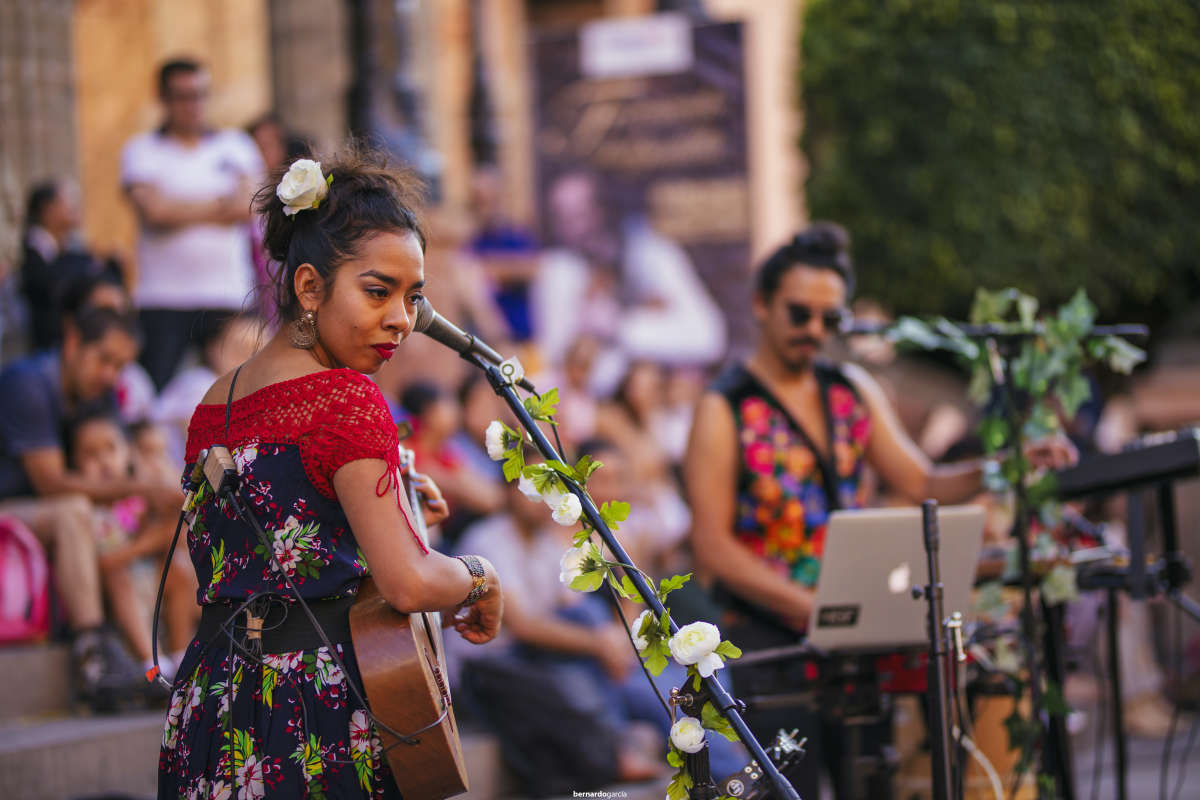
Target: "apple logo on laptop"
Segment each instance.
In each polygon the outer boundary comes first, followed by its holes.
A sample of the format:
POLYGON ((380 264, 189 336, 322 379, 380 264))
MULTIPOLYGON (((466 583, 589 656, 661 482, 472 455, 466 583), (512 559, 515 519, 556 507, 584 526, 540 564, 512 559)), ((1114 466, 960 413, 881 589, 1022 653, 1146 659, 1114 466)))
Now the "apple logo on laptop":
POLYGON ((911 568, 907 562, 903 562, 898 566, 891 570, 888 576, 888 588, 891 593, 896 594, 908 593, 911 583, 911 568))

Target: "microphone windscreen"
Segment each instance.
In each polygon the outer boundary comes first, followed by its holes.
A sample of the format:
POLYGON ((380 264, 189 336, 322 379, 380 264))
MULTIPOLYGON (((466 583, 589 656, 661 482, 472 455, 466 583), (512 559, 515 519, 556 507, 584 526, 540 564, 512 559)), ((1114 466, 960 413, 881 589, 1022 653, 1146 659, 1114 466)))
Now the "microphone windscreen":
POLYGON ((414 327, 414 331, 419 332, 423 332, 427 330, 432 323, 436 316, 436 312, 428 299, 422 296, 418 305, 414 327))

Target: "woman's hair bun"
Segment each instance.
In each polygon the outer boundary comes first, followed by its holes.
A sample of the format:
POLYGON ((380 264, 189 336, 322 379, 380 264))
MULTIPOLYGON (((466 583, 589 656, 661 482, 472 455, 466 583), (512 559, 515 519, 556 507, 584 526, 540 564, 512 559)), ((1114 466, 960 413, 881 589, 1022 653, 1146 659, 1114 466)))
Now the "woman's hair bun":
POLYGON ((285 205, 275 191, 290 167, 290 163, 279 169, 255 195, 255 209, 263 219, 263 247, 273 263, 271 285, 280 319, 293 319, 299 311, 293 285, 296 268, 303 263, 311 264, 325 279, 331 277, 344 260, 356 256, 364 240, 380 232, 412 232, 425 250, 426 238, 417 214, 424 195, 424 185, 412 170, 392 164, 382 150, 354 141, 332 157, 320 158, 321 174, 332 177, 327 194, 318 207, 285 214, 285 205))

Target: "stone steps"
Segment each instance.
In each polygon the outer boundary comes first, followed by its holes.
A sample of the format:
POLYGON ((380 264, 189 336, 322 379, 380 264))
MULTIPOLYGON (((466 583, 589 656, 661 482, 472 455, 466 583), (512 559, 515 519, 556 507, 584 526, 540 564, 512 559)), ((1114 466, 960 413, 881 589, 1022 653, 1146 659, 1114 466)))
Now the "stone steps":
POLYGON ((0 725, 23 718, 54 714, 65 714, 71 710, 72 692, 69 646, 59 644, 33 644, 0 647, 0 675, 6 676, 7 684, 4 700, 0 705, 0 725))
POLYGON ((121 716, 64 717, 36 722, 13 722, 0 727, 0 797, 27 800, 65 800, 108 793, 150 798, 154 796, 158 754, 164 712, 154 711, 121 716))
MULTIPOLYGON (((68 800, 112 794, 138 798, 154 798, 158 755, 165 709, 105 716, 79 715, 73 706, 69 647, 59 644, 37 644, 0 648, 0 674, 8 678, 6 695, 0 706, 0 800, 68 800)), ((461 797, 471 800, 518 797, 513 779, 502 763, 498 739, 488 733, 468 728, 463 735, 463 749, 472 790, 461 797)), ((663 797, 665 783, 610 786, 608 797, 630 800, 652 800, 663 797)))

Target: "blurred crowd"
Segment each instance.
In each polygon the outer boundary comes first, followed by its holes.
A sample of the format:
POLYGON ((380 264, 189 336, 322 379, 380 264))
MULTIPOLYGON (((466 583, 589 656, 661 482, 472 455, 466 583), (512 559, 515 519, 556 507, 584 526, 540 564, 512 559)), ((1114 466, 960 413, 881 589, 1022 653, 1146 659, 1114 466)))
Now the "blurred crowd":
MULTIPOLYGON (((123 187, 140 223, 135 271, 126 255, 92 252, 80 235, 80 197, 70 180, 51 180, 30 189, 21 260, 0 276, 0 525, 6 536, 48 553, 56 611, 10 642, 52 633, 71 638, 81 696, 99 711, 131 700, 162 701, 142 676, 151 666, 150 613, 182 493, 178 475, 191 412, 214 380, 248 358, 265 339, 272 303, 257 291, 269 273, 250 199, 284 164, 309 152, 305 140, 268 114, 244 130, 215 130, 204 116, 209 77, 201 64, 175 60, 160 73, 163 126, 132 139, 121 156, 123 187)), ((505 189, 498 170, 484 165, 475 175, 470 209, 433 209, 428 213, 427 297, 443 316, 478 334, 503 354, 517 354, 535 385, 559 390, 557 435, 570 459, 587 453, 605 463, 588 487, 597 501, 624 499, 633 506, 620 538, 638 564, 652 576, 690 572, 690 513, 681 489, 680 467, 697 401, 729 348, 724 314, 680 247, 636 221, 611 219, 597 199, 594 177, 582 172, 561 175, 551 186, 548 242, 505 215, 505 189)), ((666 719, 635 661, 623 622, 599 594, 574 593, 559 581, 559 560, 574 531, 551 522, 549 511, 506 482, 484 447, 484 430, 495 417, 514 423, 481 374, 431 340, 413 336, 375 377, 399 422, 408 422, 417 469, 434 477, 453 511, 435 534, 442 550, 484 555, 496 565, 508 588, 502 639, 471 651, 449 636, 454 684, 462 689, 460 712, 523 742, 529 761, 511 766, 527 782, 543 781, 566 756, 577 774, 594 746, 618 747, 619 780, 654 776, 661 765, 645 742, 664 739, 666 719), (587 728, 611 734, 599 745, 580 732, 587 728)), ((862 337, 845 346, 842 354, 867 366, 890 392, 903 425, 934 460, 969 449, 976 421, 962 376, 940 363, 897 354, 882 339, 862 337)), ((1164 410, 1135 390, 1072 421, 1085 445, 1115 450, 1146 427, 1182 424, 1195 409, 1164 410)), ((181 541, 165 583, 163 668, 168 672, 190 640, 198 617, 195 576, 181 541)), ((1163 731, 1162 680, 1146 636, 1129 636, 1131 696, 1150 697, 1148 711, 1131 722, 1153 735, 1163 731)), ((713 753, 714 773, 732 772, 745 760, 739 750, 722 748, 713 753)), ((1001 543, 1008 534, 1002 509, 994 513, 989 535, 1001 543)), ((887 319, 881 305, 859 300, 858 317, 887 319)), ((1090 508, 1099 523, 1119 520, 1120 510, 1090 508)), ((695 619, 706 615, 704 596, 690 597, 695 619)), ((681 676, 668 674, 661 685, 678 685, 681 676)))

